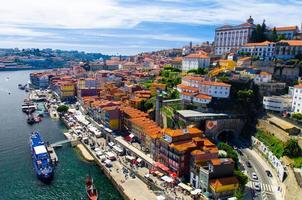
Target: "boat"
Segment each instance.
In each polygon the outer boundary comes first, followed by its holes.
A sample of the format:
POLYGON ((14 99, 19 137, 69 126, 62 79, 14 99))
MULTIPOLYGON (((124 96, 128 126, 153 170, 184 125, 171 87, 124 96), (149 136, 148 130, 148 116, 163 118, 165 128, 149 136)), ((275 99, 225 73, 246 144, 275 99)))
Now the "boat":
POLYGON ((29 114, 30 113, 34 112, 37 108, 36 104, 35 104, 30 101, 26 101, 26 103, 24 99, 24 104, 22 104, 21 108, 22 106, 22 111, 29 114))
POLYGON ((52 180, 54 172, 54 168, 49 152, 48 152, 46 147, 39 132, 35 131, 31 134, 30 139, 30 146, 32 157, 34 168, 34 170, 38 178, 43 182, 48 183, 52 180))
POLYGON ((33 116, 33 115, 29 115, 27 121, 27 123, 31 125, 37 122, 35 120, 33 116))
POLYGON ((86 187, 86 192, 89 200, 97 200, 98 198, 98 194, 97 190, 94 185, 93 183, 93 179, 89 176, 87 176, 86 179, 85 183, 86 187))

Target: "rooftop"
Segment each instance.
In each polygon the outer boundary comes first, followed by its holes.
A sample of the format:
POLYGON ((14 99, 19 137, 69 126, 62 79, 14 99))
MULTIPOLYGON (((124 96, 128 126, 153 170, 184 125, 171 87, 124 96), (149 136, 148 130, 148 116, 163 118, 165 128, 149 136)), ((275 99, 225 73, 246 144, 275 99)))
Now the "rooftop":
POLYGON ((298 27, 296 26, 286 26, 284 27, 276 27, 276 31, 294 31, 298 29, 298 27))
POLYGON ((192 110, 178 110, 175 112, 177 112, 184 117, 216 117, 218 116, 225 117, 229 115, 222 113, 204 113, 192 110))

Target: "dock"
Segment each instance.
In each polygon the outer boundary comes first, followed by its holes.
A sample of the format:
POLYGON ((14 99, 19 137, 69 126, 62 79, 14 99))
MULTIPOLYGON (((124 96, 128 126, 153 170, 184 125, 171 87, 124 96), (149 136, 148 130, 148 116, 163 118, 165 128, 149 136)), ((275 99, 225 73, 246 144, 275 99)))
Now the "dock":
POLYGON ((94 161, 94 158, 93 157, 89 152, 83 145, 84 144, 79 143, 81 144, 79 144, 76 146, 80 151, 82 155, 85 159, 86 160, 90 162, 94 161))
POLYGON ((58 163, 58 158, 56 153, 53 147, 51 146, 47 146, 47 150, 49 153, 52 161, 56 166, 57 161, 58 163))

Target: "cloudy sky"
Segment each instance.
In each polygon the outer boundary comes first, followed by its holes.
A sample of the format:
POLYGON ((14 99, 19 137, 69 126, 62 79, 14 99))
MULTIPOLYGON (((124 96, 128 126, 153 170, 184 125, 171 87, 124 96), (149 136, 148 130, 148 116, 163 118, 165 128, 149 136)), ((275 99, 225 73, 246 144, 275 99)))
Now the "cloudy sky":
POLYGON ((225 24, 233 24, 240 23, 252 15, 257 23, 261 23, 264 18, 269 26, 301 25, 302 19, 302 0, 177 0, 0 0, 0 47, 39 48, 52 48, 84 50, 90 52, 99 52, 107 54, 134 54, 138 52, 155 50, 181 46, 190 42, 197 43, 205 41, 212 41, 215 27, 225 24))

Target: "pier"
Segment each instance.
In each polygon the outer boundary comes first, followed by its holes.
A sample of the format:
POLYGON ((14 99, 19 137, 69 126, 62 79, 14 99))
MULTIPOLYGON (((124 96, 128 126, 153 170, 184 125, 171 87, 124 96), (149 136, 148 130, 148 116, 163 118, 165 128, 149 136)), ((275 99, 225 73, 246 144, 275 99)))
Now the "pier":
POLYGON ((56 165, 58 161, 58 158, 56 153, 54 149, 54 147, 50 146, 48 146, 46 147, 48 152, 50 155, 52 162, 56 165))

